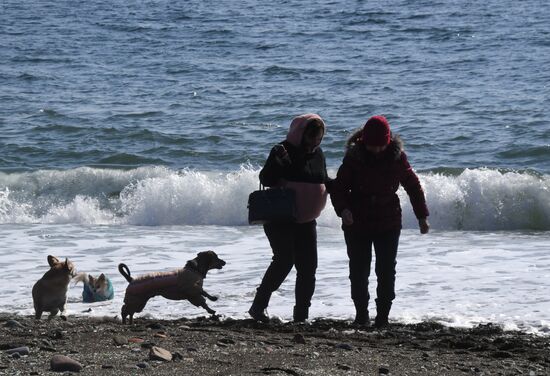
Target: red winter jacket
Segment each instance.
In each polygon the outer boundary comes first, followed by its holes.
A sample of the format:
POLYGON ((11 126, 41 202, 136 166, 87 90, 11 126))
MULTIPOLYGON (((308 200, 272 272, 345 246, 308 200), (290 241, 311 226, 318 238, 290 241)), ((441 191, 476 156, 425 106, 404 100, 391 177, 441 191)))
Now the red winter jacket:
POLYGON ((402 148, 402 143, 398 136, 394 136, 385 151, 376 156, 366 150, 362 143, 351 144, 348 149, 330 190, 332 202, 338 217, 346 207, 352 212, 354 222, 351 228, 372 233, 382 232, 401 228, 401 208, 399 199, 396 193, 401 183, 409 196, 416 218, 426 218, 429 214, 424 193, 418 178, 412 169, 402 148))

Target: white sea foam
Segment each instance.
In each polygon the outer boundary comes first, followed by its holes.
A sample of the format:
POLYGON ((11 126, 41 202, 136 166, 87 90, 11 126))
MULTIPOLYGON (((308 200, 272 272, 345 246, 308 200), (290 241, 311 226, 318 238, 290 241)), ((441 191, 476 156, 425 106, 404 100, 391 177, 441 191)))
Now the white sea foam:
MULTIPOLYGON (((96 275, 103 272, 113 281, 116 298, 110 302, 87 304, 81 303, 82 285, 69 288, 68 314, 118 316, 127 283, 117 270, 118 263, 123 262, 128 265, 133 275, 181 267, 199 251, 213 248, 227 263, 224 269, 210 272, 204 284, 206 291, 221 298, 209 305, 219 313, 228 317, 244 318, 263 274, 271 259, 271 252, 261 227, 177 226, 87 226, 61 225, 0 225, 0 266, 3 271, 4 284, 0 291, 0 311, 33 314, 31 294, 32 285, 47 269, 46 255, 51 254, 72 259, 78 270, 96 275)), ((398 256, 396 289, 397 295, 391 315, 392 320, 409 323, 429 319, 451 326, 470 327, 479 323, 496 322, 509 329, 517 329, 537 333, 550 333, 550 323, 547 316, 550 306, 547 292, 550 287, 550 257, 547 252, 548 233, 534 233, 435 232, 421 236, 418 231, 404 230, 398 256)), ((352 319, 354 312, 349 290, 348 265, 342 231, 334 228, 319 227, 319 266, 317 272, 317 285, 311 308, 312 317, 352 319)), ((206 313, 186 302, 175 302, 160 298, 153 298, 142 315, 165 318, 192 317, 206 313)), ((288 278, 273 296, 268 313, 290 320, 294 299, 295 271, 288 278)), ((372 275, 370 293, 375 297, 376 278, 372 275)), ((376 314, 373 301, 371 308, 372 316, 376 314)))
MULTIPOLYGON (((62 171, 45 170, 28 173, 0 174, 0 223, 50 223, 160 225, 215 225, 238 226, 247 224, 247 195, 258 187, 258 170, 244 165, 240 170, 232 172, 211 172, 188 170, 177 171, 162 167, 144 167, 128 171, 85 168, 62 171)), ((447 230, 550 230, 550 175, 536 176, 528 173, 508 172, 486 169, 467 169, 457 176, 428 173, 419 175, 425 190, 431 214, 430 221, 433 228, 447 230)), ((403 208, 403 228, 416 228, 417 224, 406 193, 401 188, 399 192, 403 208)), ((329 204, 318 221, 322 226, 338 227, 340 222, 329 204)))
MULTIPOLYGON (((462 174, 452 177, 435 174, 421 176, 431 213, 430 220, 439 229, 487 230, 503 230, 526 229, 546 230, 550 229, 550 176, 545 176, 540 178, 526 173, 507 172, 503 173, 496 170, 484 169, 466 169, 462 174)), ((411 227, 412 216, 407 216, 405 222, 407 227, 411 227)))

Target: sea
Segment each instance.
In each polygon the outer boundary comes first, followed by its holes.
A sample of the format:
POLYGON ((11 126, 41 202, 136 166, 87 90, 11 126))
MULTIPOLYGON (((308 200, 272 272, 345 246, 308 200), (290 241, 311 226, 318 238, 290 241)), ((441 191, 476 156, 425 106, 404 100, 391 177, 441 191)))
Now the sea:
MULTIPOLYGON (((222 270, 210 271, 204 283, 205 290, 220 298, 209 305, 223 318, 244 318, 272 254, 262 228, 247 223, 247 196, 259 187, 258 174, 272 146, 284 139, 293 116, 310 112, 321 114, 328 127, 322 144, 330 176, 334 177, 344 155, 346 139, 372 115, 383 114, 404 141, 407 154, 424 187, 430 212, 431 233, 421 236, 406 193, 399 189, 404 215, 397 265, 396 299, 389 319, 406 324, 430 319, 454 327, 470 327, 491 322, 509 329, 550 335, 550 69, 550 4, 545 0, 444 1, 440 0, 356 1, 331 0, 266 2, 257 0, 121 1, 75 1, 1 0, 0 11, 0 313, 33 315, 31 287, 48 270, 47 255, 71 259, 78 270, 96 276, 105 272, 115 287, 114 301, 82 304, 82 284, 69 286, 67 315, 114 317, 119 314, 127 281, 117 272, 117 264, 126 262, 133 275, 181 268, 200 251, 213 250, 228 263, 222 270)), ((340 221, 329 203, 318 220, 318 254, 317 283, 309 318, 353 319, 346 251, 340 221)), ((171 318, 206 316, 206 312, 185 301, 171 301, 157 297, 136 317, 171 318)), ((292 319, 295 274, 293 270, 272 300, 267 312, 284 321, 292 319)), ((375 296, 376 276, 371 274, 371 295, 375 296)))

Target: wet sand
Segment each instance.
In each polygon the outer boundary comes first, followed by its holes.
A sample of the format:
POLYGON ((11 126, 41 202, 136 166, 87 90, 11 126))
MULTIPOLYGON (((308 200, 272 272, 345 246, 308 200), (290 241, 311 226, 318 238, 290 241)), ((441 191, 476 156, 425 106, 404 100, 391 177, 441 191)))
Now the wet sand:
POLYGON ((550 338, 503 330, 497 326, 489 324, 470 329, 456 329, 429 322, 412 325, 393 324, 382 330, 355 327, 349 322, 337 320, 315 320, 306 324, 276 323, 264 324, 246 320, 222 320, 207 318, 164 320, 137 318, 134 325, 122 325, 118 320, 106 318, 70 317, 65 322, 59 318, 37 321, 30 317, 1 314, 0 319, 0 375, 35 375, 58 374, 51 371, 51 360, 56 354, 67 356, 82 366, 80 373, 84 375, 130 375, 143 374, 166 375, 469 375, 550 375, 550 338), (155 355, 165 356, 167 360, 156 360, 155 355), (23 348, 14 354, 8 354, 16 348, 23 348))

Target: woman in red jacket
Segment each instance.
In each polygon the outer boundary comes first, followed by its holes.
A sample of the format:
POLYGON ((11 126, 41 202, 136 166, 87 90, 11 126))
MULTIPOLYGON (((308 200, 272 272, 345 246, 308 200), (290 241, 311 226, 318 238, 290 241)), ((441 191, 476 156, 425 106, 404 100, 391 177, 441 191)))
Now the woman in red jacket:
POLYGON ((395 269, 398 244, 401 228, 401 209, 397 191, 401 184, 409 196, 414 212, 419 222, 420 232, 425 235, 429 230, 427 219, 429 214, 426 204, 425 196, 418 178, 409 164, 400 139, 397 135, 392 135, 388 121, 382 116, 372 116, 363 127, 352 135, 348 141, 346 154, 331 188, 331 199, 337 215, 341 217, 349 261, 351 293, 356 310, 355 324, 367 325, 369 321, 368 305, 369 299, 368 284, 373 244, 376 257, 375 270, 377 277, 377 314, 374 326, 381 327, 388 325, 388 317, 395 294, 395 269))

